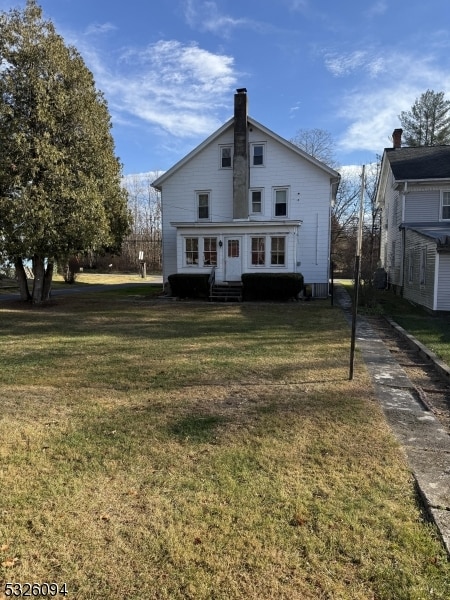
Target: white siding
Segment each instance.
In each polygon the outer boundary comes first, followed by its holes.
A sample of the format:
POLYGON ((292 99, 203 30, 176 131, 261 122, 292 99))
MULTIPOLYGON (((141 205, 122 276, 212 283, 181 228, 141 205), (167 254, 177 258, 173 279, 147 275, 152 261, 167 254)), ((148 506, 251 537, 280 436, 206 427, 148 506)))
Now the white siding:
POLYGON ((428 189, 416 190, 410 188, 410 189, 406 195, 405 212, 405 222, 431 222, 439 220, 440 204, 440 191, 428 189))
POLYGON ((450 311, 450 254, 440 253, 438 257, 439 261, 438 289, 437 292, 437 303, 436 310, 441 310, 450 311))
POLYGON ((404 297, 409 300, 433 310, 435 283, 435 274, 436 244, 430 239, 425 237, 407 229, 406 233, 405 272, 403 293, 404 297), (424 248, 426 251, 425 283, 421 283, 421 256, 424 248), (413 276, 410 281, 410 273, 411 261, 413 261, 413 276))
MULTIPOLYGON (((250 167, 249 188, 263 189, 263 213, 257 217, 249 215, 249 221, 254 223, 257 231, 258 221, 277 221, 273 212, 274 187, 285 187, 289 189, 288 214, 278 220, 303 221, 297 236, 288 235, 289 255, 294 251, 294 258, 289 264, 289 269, 303 274, 305 283, 316 284, 327 284, 329 275, 330 205, 331 198, 330 175, 253 125, 249 132, 249 143, 264 142, 266 155, 263 167, 250 167)), ((233 131, 231 127, 217 137, 184 165, 165 180, 162 187, 163 239, 163 280, 180 268, 180 255, 177 264, 176 229, 171 223, 192 223, 196 221, 196 211, 195 190, 210 190, 211 206, 211 223, 233 223, 233 170, 219 168, 219 146, 225 144, 233 145, 233 131)), ((249 256, 246 237, 243 248, 249 256)), ((244 272, 248 271, 246 260, 243 266, 244 272)), ((275 271, 267 266, 266 271, 275 271)), ((219 268, 216 276, 220 276, 219 268)))

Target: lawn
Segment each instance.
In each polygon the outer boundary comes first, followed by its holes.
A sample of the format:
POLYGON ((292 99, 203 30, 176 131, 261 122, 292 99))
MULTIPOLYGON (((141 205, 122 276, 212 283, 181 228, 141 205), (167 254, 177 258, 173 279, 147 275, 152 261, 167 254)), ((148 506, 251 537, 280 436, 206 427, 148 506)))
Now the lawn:
MULTIPOLYGON (((360 309, 361 314, 369 313, 382 314, 390 317, 442 359, 446 364, 450 365, 450 314, 442 312, 438 313, 432 313, 419 306, 415 305, 389 290, 371 290, 362 295, 363 301, 369 299, 360 309)), ((348 280, 340 281, 352 295, 353 293, 353 283, 348 280)))
POLYGON ((103 599, 282 600, 422 600, 450 598, 450 566, 434 527, 425 521, 402 453, 384 421, 363 365, 357 356, 354 381, 348 382, 349 330, 339 309, 326 302, 217 304, 152 300, 149 294, 114 292, 58 297, 48 306, 36 310, 18 303, 1 303, 2 366, 0 373, 2 416, 0 423, 0 582, 66 582, 69 600, 103 599))

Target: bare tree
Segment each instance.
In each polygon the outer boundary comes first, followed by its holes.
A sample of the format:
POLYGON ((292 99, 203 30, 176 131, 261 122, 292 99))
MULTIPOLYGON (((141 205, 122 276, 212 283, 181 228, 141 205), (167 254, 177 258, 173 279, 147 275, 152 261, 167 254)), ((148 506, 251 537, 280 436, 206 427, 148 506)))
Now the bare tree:
POLYGON ((290 141, 297 146, 309 154, 332 168, 337 168, 337 163, 334 151, 334 142, 330 132, 319 128, 315 128, 311 129, 300 129, 290 141))

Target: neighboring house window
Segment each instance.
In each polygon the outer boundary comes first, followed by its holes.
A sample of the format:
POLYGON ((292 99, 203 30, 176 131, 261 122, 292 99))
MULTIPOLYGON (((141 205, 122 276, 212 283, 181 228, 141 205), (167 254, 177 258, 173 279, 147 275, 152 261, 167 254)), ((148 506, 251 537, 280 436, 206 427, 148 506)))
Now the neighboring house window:
POLYGON ((232 147, 230 146, 221 146, 220 149, 220 164, 221 168, 231 168, 232 166, 232 147))
POLYGON ((251 208, 250 212, 253 214, 261 214, 262 212, 262 190, 251 190, 250 194, 251 196, 251 208))
POLYGON ((187 265, 198 265, 198 261, 199 255, 198 250, 199 242, 198 238, 186 238, 185 243, 185 259, 187 265))
POLYGON ((197 195, 198 219, 201 220, 210 220, 210 196, 209 192, 198 192, 197 195))
POLYGON ((265 162, 264 157, 264 151, 265 147, 264 144, 252 144, 251 149, 251 154, 252 160, 251 162, 252 166, 264 166, 265 162))
POLYGON ((255 266, 265 265, 265 237, 253 237, 251 240, 251 265, 255 266))
POLYGON ((204 238, 203 264, 206 266, 217 266, 217 238, 204 238))
POLYGON ((408 256, 408 282, 411 283, 413 282, 414 268, 414 251, 410 249, 408 256))
POLYGON ((274 217, 283 217, 287 216, 287 209, 288 191, 286 188, 280 189, 275 189, 274 208, 274 217))
POLYGON ((426 269, 427 255, 427 251, 426 247, 425 247, 421 249, 420 268, 420 285, 425 285, 426 283, 426 269))
POLYGON ((271 237, 271 265, 285 265, 285 237, 271 237))
POLYGON ((442 194, 442 202, 441 219, 446 220, 450 220, 450 191, 443 191, 442 194))

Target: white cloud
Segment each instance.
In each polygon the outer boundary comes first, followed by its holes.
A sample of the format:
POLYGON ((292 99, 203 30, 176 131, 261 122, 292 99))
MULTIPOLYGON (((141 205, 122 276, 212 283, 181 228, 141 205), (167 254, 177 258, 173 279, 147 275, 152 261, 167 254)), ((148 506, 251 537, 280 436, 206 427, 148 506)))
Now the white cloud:
POLYGON ((368 51, 359 49, 348 53, 343 53, 339 54, 335 52, 329 52, 325 54, 324 59, 326 68, 336 77, 341 77, 349 75, 358 70, 367 72, 371 77, 375 77, 385 69, 385 61, 383 57, 368 51))
POLYGON ((236 80, 233 57, 213 53, 203 49, 196 44, 184 45, 176 40, 166 41, 162 40, 142 50, 128 50, 124 52, 115 70, 105 68, 98 56, 91 56, 91 61, 99 88, 105 92, 112 111, 123 118, 136 117, 151 125, 178 137, 198 136, 211 133, 220 123, 218 115, 228 103, 229 93, 236 80))
POLYGON ((105 23, 101 24, 93 24, 87 27, 86 31, 85 32, 86 35, 94 35, 103 34, 107 33, 111 31, 115 31, 117 28, 116 26, 110 23, 105 23))
POLYGON ((370 19, 370 17, 374 17, 382 15, 388 10, 388 5, 386 1, 387 0, 379 0, 367 9, 367 15, 370 19))
POLYGON ((443 91, 447 95, 450 91, 450 74, 448 66, 441 56, 419 54, 403 51, 395 51, 391 49, 384 54, 379 53, 376 57, 371 56, 363 51, 352 52, 353 61, 344 62, 342 69, 350 73, 350 67, 357 71, 358 79, 352 79, 353 86, 342 93, 338 102, 337 117, 348 124, 338 143, 341 151, 354 151, 361 150, 380 154, 384 148, 392 145, 391 136, 394 129, 400 126, 398 115, 403 111, 410 110, 416 98, 428 89, 443 91), (375 82, 374 74, 378 75, 375 82))
POLYGON ((184 12, 185 18, 190 27, 204 31, 208 31, 223 37, 229 37, 234 30, 240 28, 245 28, 255 30, 263 33, 270 29, 271 25, 265 24, 256 20, 244 18, 235 18, 221 12, 216 2, 212 0, 184 0, 184 12))

